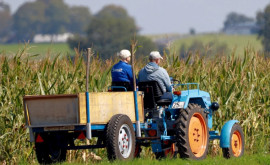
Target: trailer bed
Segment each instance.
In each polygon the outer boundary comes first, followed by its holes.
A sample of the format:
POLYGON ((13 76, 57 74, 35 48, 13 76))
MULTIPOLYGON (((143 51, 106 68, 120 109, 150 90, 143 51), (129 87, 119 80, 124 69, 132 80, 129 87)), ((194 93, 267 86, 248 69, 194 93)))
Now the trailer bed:
MULTIPOLYGON (((63 126, 67 126, 86 125, 87 121, 86 108, 86 93, 79 93, 77 94, 57 95, 53 95, 31 96, 29 95, 24 97, 24 108, 26 123, 28 127, 44 127, 63 126)), ((134 124, 136 122, 135 115, 134 92, 95 92, 89 93, 90 115, 90 124, 107 124, 112 116, 116 114, 126 114, 131 120, 134 124)), ((144 122, 143 96, 142 92, 137 92, 139 116, 140 122, 144 122)))

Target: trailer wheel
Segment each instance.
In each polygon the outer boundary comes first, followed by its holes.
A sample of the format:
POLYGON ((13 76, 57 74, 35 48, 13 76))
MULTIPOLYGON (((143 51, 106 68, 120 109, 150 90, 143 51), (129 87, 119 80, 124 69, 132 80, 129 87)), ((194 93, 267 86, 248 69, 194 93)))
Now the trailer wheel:
POLYGON ((223 153, 223 157, 229 159, 227 158, 236 157, 241 157, 243 155, 244 151, 244 135, 241 126, 238 124, 234 124, 231 131, 230 136, 230 148, 222 148, 223 153))
POLYGON ((58 162, 62 162, 66 160, 66 156, 67 150, 63 147, 64 143, 64 141, 62 141, 56 137, 54 136, 47 135, 43 135, 44 142, 38 143, 40 142, 36 142, 35 144, 36 152, 37 159, 40 164, 49 164, 58 162))
POLYGON ((204 111, 204 109, 199 106, 199 105, 191 103, 192 104, 189 104, 187 108, 181 111, 178 118, 176 122, 176 137, 177 143, 176 143, 180 157, 184 158, 188 158, 192 159, 197 160, 205 159, 207 154, 209 142, 209 133, 207 123, 207 115, 204 111))
POLYGON ((133 126, 131 121, 129 117, 125 115, 119 114, 117 114, 112 117, 108 124, 106 136, 106 146, 109 160, 119 159, 120 160, 129 160, 134 158, 135 144, 135 134, 133 126))

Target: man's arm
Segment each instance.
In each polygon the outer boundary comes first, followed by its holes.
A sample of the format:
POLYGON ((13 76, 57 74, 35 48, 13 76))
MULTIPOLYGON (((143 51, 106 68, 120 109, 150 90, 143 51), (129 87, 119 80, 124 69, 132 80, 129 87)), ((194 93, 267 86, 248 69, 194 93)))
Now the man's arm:
POLYGON ((166 91, 169 92, 173 91, 172 90, 171 87, 171 83, 170 78, 167 72, 164 68, 162 68, 163 72, 164 79, 163 80, 164 83, 166 87, 166 91))
POLYGON ((131 84, 133 84, 133 79, 132 68, 131 67, 125 71, 127 71, 128 80, 129 79, 131 84))

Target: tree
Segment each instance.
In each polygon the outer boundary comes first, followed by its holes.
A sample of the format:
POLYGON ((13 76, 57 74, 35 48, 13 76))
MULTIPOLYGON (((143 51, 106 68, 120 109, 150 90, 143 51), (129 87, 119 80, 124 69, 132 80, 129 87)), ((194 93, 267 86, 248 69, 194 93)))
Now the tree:
MULTIPOLYGON (((87 36, 86 38, 77 36, 69 40, 69 44, 71 48, 78 47, 79 44, 81 48, 85 49, 90 46, 93 45, 94 50, 99 53, 102 59, 107 59, 113 56, 114 54, 122 49, 129 49, 130 45, 130 40, 137 31, 137 27, 133 18, 129 16, 125 9, 118 6, 110 5, 105 7, 94 17, 89 26, 86 32, 87 36)), ((153 45, 152 41, 147 39, 143 37, 138 37, 139 41, 139 44, 144 44, 152 47, 153 45)), ((138 49, 138 53, 145 53, 147 48, 144 46, 138 49)))
POLYGON ((8 5, 2 2, 0 2, 0 25, 1 23, 0 30, 0 42, 5 42, 7 41, 10 34, 10 29, 12 22, 12 17, 10 11, 10 9, 8 5))
POLYGON ((46 5, 45 14, 46 22, 43 26, 42 31, 43 34, 56 34, 63 33, 67 32, 67 28, 70 22, 69 15, 69 7, 62 1, 64 0, 38 0, 45 3, 46 5))
POLYGON ((137 44, 138 48, 136 52, 136 57, 141 58, 139 57, 143 57, 149 55, 150 52, 154 50, 158 50, 157 47, 157 45, 150 39, 144 36, 137 36, 137 38, 136 38, 138 42, 137 44))
POLYGON ((197 54, 201 56, 209 57, 222 56, 228 53, 228 47, 226 43, 221 43, 217 41, 211 41, 205 44, 202 41, 198 40, 194 40, 188 48, 185 44, 181 45, 179 52, 180 52, 180 58, 184 58, 188 57, 189 54, 197 54))
POLYGON ((14 23, 13 28, 16 36, 15 41, 25 41, 32 40, 35 34, 59 34, 67 32, 76 33, 83 33, 88 25, 91 19, 91 15, 87 7, 73 7, 69 8, 64 2, 63 0, 38 0, 33 2, 28 2, 19 7, 19 8, 16 12, 13 17, 14 19, 14 23))
POLYGON ((111 5, 102 9, 96 16, 93 20, 89 27, 87 31, 89 42, 94 44, 94 48, 100 53, 102 58, 108 58, 121 49, 125 48, 129 48, 129 41, 133 34, 136 33, 136 27, 134 19, 128 16, 127 12, 123 8, 116 6, 111 5))
POLYGON ((249 22, 255 21, 253 20, 255 19, 246 16, 242 14, 234 13, 236 12, 230 12, 232 13, 228 14, 224 23, 224 28, 223 28, 224 30, 230 27, 234 26, 238 24, 249 22))
POLYGON ((91 13, 90 13, 88 8, 87 7, 79 6, 74 6, 76 7, 71 7, 69 12, 70 22, 69 26, 68 27, 68 31, 73 33, 82 34, 87 30, 87 28, 91 21, 92 17, 91 13))
POLYGON ((190 28, 189 33, 191 35, 195 35, 196 33, 195 29, 194 28, 190 28))
POLYGON ((46 4, 39 0, 40 1, 32 2, 28 2, 22 5, 16 12, 13 17, 14 21, 13 28, 16 36, 15 40, 27 41, 32 39, 34 35, 35 34, 44 32, 43 31, 43 25, 45 25, 47 21, 45 17, 46 4))
POLYGON ((270 52, 270 3, 264 10, 257 13, 257 18, 256 16, 257 22, 258 27, 259 25, 259 30, 258 35, 262 40, 262 42, 264 49, 266 52, 270 52))

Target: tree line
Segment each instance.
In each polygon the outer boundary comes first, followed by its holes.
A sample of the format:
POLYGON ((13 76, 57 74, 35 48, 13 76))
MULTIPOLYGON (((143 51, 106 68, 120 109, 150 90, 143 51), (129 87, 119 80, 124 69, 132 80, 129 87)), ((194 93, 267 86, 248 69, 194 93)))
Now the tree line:
POLYGON ((152 50, 157 48, 155 44, 149 39, 138 34, 139 31, 134 18, 128 15, 127 11, 123 7, 112 5, 105 6, 100 12, 93 16, 87 7, 77 6, 70 7, 61 0, 36 0, 36 1, 24 3, 13 15, 11 15, 9 5, 0 2, 0 21, 5 25, 0 27, 0 42, 12 43, 32 41, 35 34, 61 34, 67 32, 75 34, 74 36, 68 40, 68 43, 72 49, 75 48, 85 49, 89 47, 93 47, 95 51, 99 54, 102 59, 108 59, 114 54, 122 49, 129 49, 130 40, 135 34, 139 44, 141 47, 137 49, 137 55, 147 54, 152 50))
MULTIPOLYGON (((259 11, 256 16, 256 18, 248 17, 242 14, 241 14, 234 12, 229 13, 226 18, 224 22, 224 26, 223 27, 222 32, 226 32, 227 29, 241 25, 243 26, 254 23, 254 26, 250 26, 250 33, 258 35, 258 38, 262 40, 261 41, 263 45, 264 51, 266 56, 269 56, 270 48, 270 4, 268 5, 267 5, 263 11, 259 11)), ((225 43, 221 43, 214 41, 212 41, 204 45, 202 41, 196 40, 195 40, 188 46, 184 44, 180 46, 179 52, 179 56, 180 58, 184 58, 188 57, 189 54, 192 53, 196 52, 203 56, 212 57, 217 55, 221 55, 221 56, 228 53, 229 51, 228 45, 225 43), (212 49, 207 49, 207 48, 211 48, 212 49)), ((193 31, 189 33, 192 35, 196 32, 192 29, 193 31)))
MULTIPOLYGON (((158 49, 156 44, 144 36, 138 35, 139 30, 134 19, 128 13, 125 9, 119 6, 111 5, 106 6, 94 16, 87 7, 81 6, 69 6, 62 0, 37 0, 35 1, 27 2, 20 6, 16 12, 12 15, 8 5, 3 2, 0 2, 0 43, 14 43, 32 41, 35 34, 59 34, 67 32, 75 34, 74 37, 69 39, 68 43, 72 49, 75 47, 82 49, 89 47, 93 47, 96 52, 104 59, 110 58, 115 53, 124 48, 129 49, 129 42, 132 37, 136 35, 140 47, 136 50, 138 55, 147 54, 154 49, 158 49)), ((256 18, 251 18, 244 15, 233 12, 229 14, 224 22, 224 26, 223 30, 236 24, 254 21, 257 25, 253 32, 258 35, 262 42, 265 51, 270 52, 270 3, 264 10, 257 13, 256 18)), ((180 57, 186 56, 184 52, 204 49, 202 43, 198 41, 194 41, 190 47, 183 45, 180 50, 180 57)), ((212 42, 208 45, 214 45, 217 49, 216 51, 210 52, 210 54, 214 54, 227 51, 227 45, 212 42)), ((208 52, 202 54, 209 54, 208 52)))
POLYGON ((27 2, 20 6, 16 12, 11 16, 9 7, 2 2, 1 6, 5 6, 0 14, 0 18, 6 19, 5 27, 9 27, 10 34, 5 34, 10 36, 5 42, 22 42, 32 40, 35 34, 58 34, 67 32, 76 33, 84 33, 92 18, 92 15, 87 7, 80 6, 70 7, 63 2, 63 0, 37 0, 33 2, 27 2))

